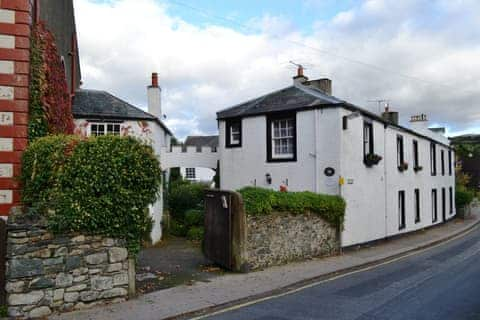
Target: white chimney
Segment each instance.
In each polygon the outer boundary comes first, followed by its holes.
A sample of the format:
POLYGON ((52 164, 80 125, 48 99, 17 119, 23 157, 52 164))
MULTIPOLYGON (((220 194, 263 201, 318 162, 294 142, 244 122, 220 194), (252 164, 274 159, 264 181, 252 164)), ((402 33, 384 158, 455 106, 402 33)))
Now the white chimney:
POLYGON ((148 105, 148 112, 157 117, 160 119, 163 117, 161 107, 161 89, 158 84, 158 74, 156 73, 152 73, 152 81, 151 85, 147 87, 148 105))
POLYGON ((424 133, 428 132, 428 125, 429 125, 427 117, 425 114, 419 114, 421 115, 417 115, 411 116, 410 123, 410 127, 411 129, 420 133, 424 133))

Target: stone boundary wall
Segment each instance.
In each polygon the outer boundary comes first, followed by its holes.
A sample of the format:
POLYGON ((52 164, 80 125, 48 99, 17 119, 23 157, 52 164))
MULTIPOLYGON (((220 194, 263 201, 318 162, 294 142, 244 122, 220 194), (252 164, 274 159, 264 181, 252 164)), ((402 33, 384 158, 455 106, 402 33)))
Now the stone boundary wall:
POLYGON ((246 216, 246 242, 245 247, 246 253, 246 262, 248 266, 248 270, 253 270, 286 263, 292 261, 296 261, 308 259, 315 257, 333 255, 339 253, 340 247, 339 233, 335 227, 333 227, 319 216, 313 213, 297 214, 275 212, 269 215, 259 216, 246 216))
POLYGON ((60 312, 86 308, 105 303, 125 301, 128 296, 129 274, 132 278, 132 267, 128 259, 128 254, 124 241, 100 236, 89 236, 80 234, 61 236, 55 236, 47 231, 42 223, 12 223, 9 218, 8 229, 6 289, 9 316, 19 318, 34 318, 47 316, 54 312, 60 312))

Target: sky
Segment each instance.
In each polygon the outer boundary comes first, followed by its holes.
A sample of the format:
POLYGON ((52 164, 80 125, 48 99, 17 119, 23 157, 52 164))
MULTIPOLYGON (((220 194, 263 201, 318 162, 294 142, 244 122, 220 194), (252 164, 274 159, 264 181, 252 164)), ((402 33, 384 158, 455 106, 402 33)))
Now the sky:
POLYGON ((186 135, 217 134, 216 112, 266 93, 291 85, 296 68, 290 61, 304 65, 306 75, 311 79, 326 77, 332 79, 333 95, 375 112, 379 112, 379 104, 373 100, 388 100, 390 109, 400 112, 400 122, 406 126, 411 115, 426 113, 432 126, 446 126, 448 135, 480 133, 480 1, 476 0, 261 0, 225 1, 197 0, 74 0, 80 53, 83 88, 106 90, 146 111, 146 90, 152 72, 158 72, 162 93, 162 109, 167 124, 178 138, 183 139, 186 135))

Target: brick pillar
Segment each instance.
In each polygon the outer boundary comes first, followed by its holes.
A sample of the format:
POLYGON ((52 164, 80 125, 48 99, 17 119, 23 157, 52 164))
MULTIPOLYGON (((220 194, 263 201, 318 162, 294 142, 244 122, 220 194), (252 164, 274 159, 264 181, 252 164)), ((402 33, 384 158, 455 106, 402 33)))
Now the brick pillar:
POLYGON ((0 0, 0 216, 7 216, 12 206, 18 205, 20 201, 19 186, 16 177, 20 172, 20 164, 21 154, 27 144, 27 133, 29 86, 29 73, 30 37, 32 21, 32 0, 0 0))

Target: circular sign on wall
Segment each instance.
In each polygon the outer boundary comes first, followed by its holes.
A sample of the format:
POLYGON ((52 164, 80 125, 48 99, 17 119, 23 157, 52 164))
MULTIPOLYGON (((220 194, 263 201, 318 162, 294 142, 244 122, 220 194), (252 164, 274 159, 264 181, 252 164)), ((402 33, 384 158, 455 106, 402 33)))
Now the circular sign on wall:
POLYGON ((330 167, 327 167, 326 169, 325 167, 324 174, 329 177, 334 175, 335 173, 335 169, 330 167))

